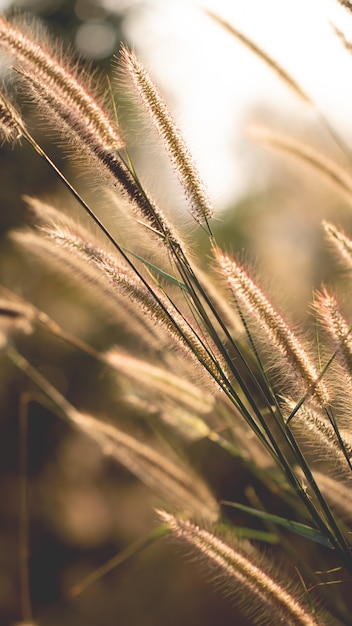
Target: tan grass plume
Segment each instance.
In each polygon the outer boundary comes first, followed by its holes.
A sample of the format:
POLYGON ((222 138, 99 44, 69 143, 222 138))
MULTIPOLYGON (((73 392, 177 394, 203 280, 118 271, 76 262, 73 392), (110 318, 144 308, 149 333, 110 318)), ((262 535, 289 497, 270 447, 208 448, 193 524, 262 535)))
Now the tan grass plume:
POLYGON ((252 280, 241 266, 218 249, 215 249, 215 255, 222 275, 229 286, 235 300, 245 307, 250 314, 256 321, 260 330, 264 331, 273 346, 277 348, 290 368, 292 376, 302 384, 307 393, 311 393, 318 402, 323 406, 329 402, 329 393, 323 381, 319 380, 319 374, 306 351, 291 329, 283 319, 276 311, 260 289, 252 280))
POLYGON ((183 138, 158 90, 145 69, 134 53, 129 50, 124 46, 121 50, 122 67, 132 83, 164 142, 165 147, 178 173, 180 180, 190 204, 192 214, 197 221, 201 223, 207 222, 212 216, 213 210, 206 190, 183 138))
POLYGON ((323 626, 324 622, 320 619, 318 620, 308 607, 298 600, 294 593, 287 589, 286 584, 282 584, 271 574, 267 562, 264 566, 264 560, 247 541, 238 542, 232 547, 211 532, 192 522, 172 515, 163 511, 159 511, 159 515, 164 523, 169 526, 174 536, 181 546, 188 547, 196 560, 211 570, 213 580, 215 579, 218 587, 223 588, 227 595, 242 606, 243 613, 250 616, 255 624, 285 624, 285 626, 323 626))

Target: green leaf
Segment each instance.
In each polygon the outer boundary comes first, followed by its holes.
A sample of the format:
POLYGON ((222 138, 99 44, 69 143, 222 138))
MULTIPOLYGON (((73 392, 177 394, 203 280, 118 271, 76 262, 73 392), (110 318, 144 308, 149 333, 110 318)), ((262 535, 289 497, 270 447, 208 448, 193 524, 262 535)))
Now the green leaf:
POLYGON ((159 268, 144 258, 135 253, 128 249, 126 249, 121 246, 122 249, 128 254, 132 256, 136 259, 140 261, 148 268, 169 282, 175 285, 185 291, 190 292, 186 284, 159 268))
POLYGON ((226 505, 249 514, 255 517, 260 518, 268 522, 276 524, 281 526, 288 530, 289 530, 306 538, 321 544, 331 549, 335 549, 328 537, 324 536, 320 531, 309 526, 284 518, 240 504, 228 501, 222 501, 222 504, 226 505))

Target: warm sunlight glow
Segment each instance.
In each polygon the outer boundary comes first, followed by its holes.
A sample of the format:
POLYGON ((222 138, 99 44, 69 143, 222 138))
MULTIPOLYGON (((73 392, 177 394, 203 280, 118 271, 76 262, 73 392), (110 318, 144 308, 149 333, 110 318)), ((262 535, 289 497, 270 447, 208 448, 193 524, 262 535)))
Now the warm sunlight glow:
MULTIPOLYGON (((251 111, 258 106, 276 112, 279 118, 302 117, 313 122, 315 117, 262 62, 202 13, 200 6, 196 2, 154 0, 132 14, 126 26, 127 35, 167 97, 194 153, 202 173, 219 207, 225 205, 234 194, 239 195, 247 186, 244 153, 247 149, 247 140, 243 142, 243 133, 251 111)), ((349 123, 352 100, 352 81, 346 79, 352 71, 352 58, 342 47, 332 28, 332 23, 348 37, 352 38, 352 16, 334 0, 298 0, 291 2, 252 0, 234 3, 223 0, 204 0, 203 5, 227 20, 256 43, 289 72, 337 128, 349 133, 349 123)))

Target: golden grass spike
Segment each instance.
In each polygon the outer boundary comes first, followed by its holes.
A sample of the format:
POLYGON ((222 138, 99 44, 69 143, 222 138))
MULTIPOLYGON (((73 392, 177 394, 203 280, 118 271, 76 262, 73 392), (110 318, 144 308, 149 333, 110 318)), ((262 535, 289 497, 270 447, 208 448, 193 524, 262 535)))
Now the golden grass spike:
POLYGON ((104 145, 107 151, 113 151, 121 149, 124 145, 119 131, 96 99, 82 84, 82 77, 77 78, 73 69, 67 69, 46 49, 36 40, 27 36, 18 28, 7 20, 4 15, 0 15, 0 47, 17 60, 24 69, 49 89, 57 99, 65 102, 68 109, 73 109, 77 115, 81 117, 87 128, 100 138, 100 142, 104 145))
POLYGON ((337 301, 335 297, 328 293, 325 288, 321 293, 316 295, 315 303, 315 307, 322 323, 330 337, 342 365, 344 366, 347 377, 352 381, 352 344, 351 327, 344 318, 339 309, 337 301))
MULTIPOLYGON (((346 460, 346 454, 348 458, 352 458, 352 449, 350 441, 344 436, 341 430, 339 430, 341 440, 340 442, 335 431, 329 420, 320 413, 311 407, 303 405, 295 414, 293 419, 290 422, 290 427, 298 438, 308 446, 317 461, 331 464, 329 468, 337 473, 342 480, 345 477, 351 477, 351 471, 346 460), (345 454, 340 444, 344 444, 345 454)), ((295 407, 295 402, 285 399, 289 410, 292 411, 295 407)))
POLYGON ((45 228, 41 230, 50 240, 55 242, 58 246, 75 252, 83 260, 99 270, 102 276, 110 285, 112 290, 118 289, 136 303, 146 315, 150 319, 167 331, 169 337, 172 341, 174 346, 180 349, 197 362, 201 362, 214 380, 220 384, 224 383, 222 377, 227 368, 213 345, 211 350, 207 350, 197 333, 183 316, 174 306, 170 300, 160 291, 156 299, 134 276, 129 270, 122 269, 113 256, 90 242, 64 228, 45 228))
POLYGON ((212 216, 213 210, 205 188, 182 136, 155 85, 145 69, 135 55, 124 46, 121 50, 121 57, 124 71, 132 83, 151 118, 154 125, 163 139, 165 147, 170 156, 172 162, 178 172, 179 178, 190 204, 192 214, 198 223, 207 222, 212 216))
POLYGON ((189 514, 199 514, 212 523, 219 517, 219 508, 216 501, 203 481, 194 473, 190 467, 175 462, 145 443, 125 432, 92 416, 74 411, 73 406, 69 417, 73 424, 99 444, 103 452, 117 459, 144 483, 166 501, 171 501, 173 505, 189 514))
POLYGON ((66 248, 53 245, 53 241, 30 231, 16 231, 11 233, 11 240, 38 258, 40 262, 44 262, 56 271, 62 272, 70 281, 74 281, 77 285, 86 289, 93 295, 95 300, 99 305, 99 309, 104 312, 106 319, 117 321, 126 329, 137 337, 140 345, 158 352, 164 348, 165 339, 155 327, 155 322, 149 319, 141 307, 136 306, 136 301, 129 296, 128 285, 137 284, 133 276, 128 277, 126 270, 123 265, 119 266, 121 278, 121 288, 118 288, 118 282, 113 289, 111 283, 99 268, 89 264, 83 259, 66 248), (127 289, 124 289, 123 276, 126 277, 125 285, 127 289))
POLYGON ((327 221, 323 221, 323 226, 329 241, 333 246, 337 253, 340 259, 346 267, 350 270, 352 269, 352 241, 345 235, 343 231, 339 230, 333 225, 327 221))
POLYGON ((289 365, 294 379, 302 385, 306 391, 311 393, 321 406, 326 406, 329 401, 329 394, 325 385, 319 378, 319 373, 304 348, 291 329, 283 319, 276 311, 260 289, 249 277, 244 268, 219 250, 215 248, 215 255, 222 275, 229 287, 236 301, 245 306, 251 316, 255 318, 259 329, 265 332, 272 345, 281 353, 285 363, 289 365))
POLYGON ((21 138, 25 126, 23 121, 17 110, 13 107, 4 95, 0 93, 0 137, 2 137, 4 142, 13 143, 21 138))
POLYGON ((183 546, 191 550, 192 554, 204 567, 208 566, 218 587, 223 587, 224 592, 240 605, 244 614, 254 618, 254 624, 285 624, 285 626, 324 626, 325 622, 321 619, 316 617, 296 596, 294 592, 287 588, 286 580, 284 585, 271 574, 270 567, 248 541, 242 541, 230 546, 221 539, 211 532, 192 522, 162 511, 158 511, 161 520, 169 526, 176 540, 183 546))
POLYGON ((347 9, 351 11, 352 11, 352 4, 351 0, 337 0, 338 3, 347 9))
POLYGON ((199 361, 221 387, 224 383, 223 377, 227 367, 214 347, 207 349, 201 339, 183 315, 176 309, 172 303, 160 290, 156 299, 128 268, 121 266, 112 255, 78 234, 63 226, 42 228, 40 233, 24 232, 17 231, 10 234, 13 240, 37 254, 39 258, 47 260, 48 255, 55 256, 57 261, 56 266, 60 266, 60 270, 74 268, 78 276, 87 277, 86 282, 112 299, 116 291, 125 296, 136 305, 151 323, 165 331, 165 338, 170 349, 179 349, 182 354, 196 362, 199 367, 199 361), (89 267, 95 270, 92 275, 89 271, 89 267))
POLYGON ((18 72, 45 113, 56 121, 67 143, 78 141, 92 157, 98 160, 104 173, 108 173, 119 190, 130 202, 133 208, 139 212, 159 238, 163 240, 168 247, 173 246, 183 252, 182 245, 174 229, 168 222, 162 211, 149 199, 132 172, 117 152, 126 147, 119 130, 96 98, 82 85, 83 77, 78 75, 72 68, 67 68, 34 38, 29 37, 0 14, 0 47, 15 57, 21 66, 18 72))
POLYGON ((298 159, 303 163, 312 168, 328 182, 352 204, 352 177, 339 165, 322 155, 311 147, 288 137, 274 133, 269 130, 260 128, 251 128, 249 132, 256 139, 298 159))
POLYGON ((215 402, 212 395, 183 378, 175 375, 171 372, 164 368, 159 367, 141 359, 133 357, 117 347, 114 347, 105 354, 106 361, 117 371, 134 381, 139 386, 145 387, 153 389, 153 394, 162 396, 164 403, 169 399, 175 401, 179 406, 184 406, 198 414, 202 414, 210 412, 214 407, 215 402))
MULTIPOLYGON (((347 39, 342 31, 335 26, 336 25, 331 24, 332 27, 336 35, 341 42, 345 48, 349 53, 352 53, 352 43, 348 40, 347 39)), ((351 6, 351 11, 352 9, 352 4, 351 6)))

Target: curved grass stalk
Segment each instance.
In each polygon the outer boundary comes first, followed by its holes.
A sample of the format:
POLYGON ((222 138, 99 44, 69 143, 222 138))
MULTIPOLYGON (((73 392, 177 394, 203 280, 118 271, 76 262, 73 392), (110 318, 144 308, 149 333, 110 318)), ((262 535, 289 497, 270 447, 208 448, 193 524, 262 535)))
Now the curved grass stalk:
POLYGON ((168 524, 174 536, 179 543, 191 549, 192 553, 198 562, 210 567, 216 571, 217 578, 224 590, 236 602, 241 602, 243 612, 255 619, 255 623, 270 624, 281 622, 291 626, 322 626, 327 622, 313 613, 291 592, 287 590, 286 584, 282 584, 269 572, 270 568, 259 556, 248 542, 243 542, 239 545, 230 546, 214 534, 187 520, 186 521, 160 510, 159 515, 164 523, 168 524))
POLYGON ((18 352, 14 346, 8 345, 6 351, 7 358, 29 378, 30 378, 51 402, 62 417, 66 419, 70 424, 88 436, 99 445, 103 453, 114 457, 164 500, 174 502, 175 506, 179 507, 189 513, 198 514, 214 522, 218 517, 219 513, 218 504, 203 481, 188 467, 180 467, 174 462, 150 446, 139 441, 135 438, 112 425, 103 422, 89 415, 79 412, 18 352))
POLYGON ((326 117, 313 100, 292 76, 275 60, 249 38, 224 19, 210 10, 205 9, 205 13, 214 21, 243 44, 270 68, 293 92, 305 104, 310 106, 315 112, 318 118, 327 131, 344 154, 349 158, 351 153, 350 149, 335 130, 326 117))
POLYGON ((153 123, 163 140, 166 149, 178 173, 180 180, 190 204, 191 212, 197 222, 206 224, 207 229, 210 234, 209 220, 213 214, 213 210, 202 182, 181 134, 157 89, 147 72, 133 52, 123 46, 121 52, 122 66, 124 71, 134 86, 141 100, 153 123))
POLYGON ((340 166, 329 159, 322 155, 311 147, 285 136, 279 135, 268 130, 259 128, 251 128, 250 133, 255 138, 299 160, 313 169, 330 184, 352 205, 352 177, 340 166))

